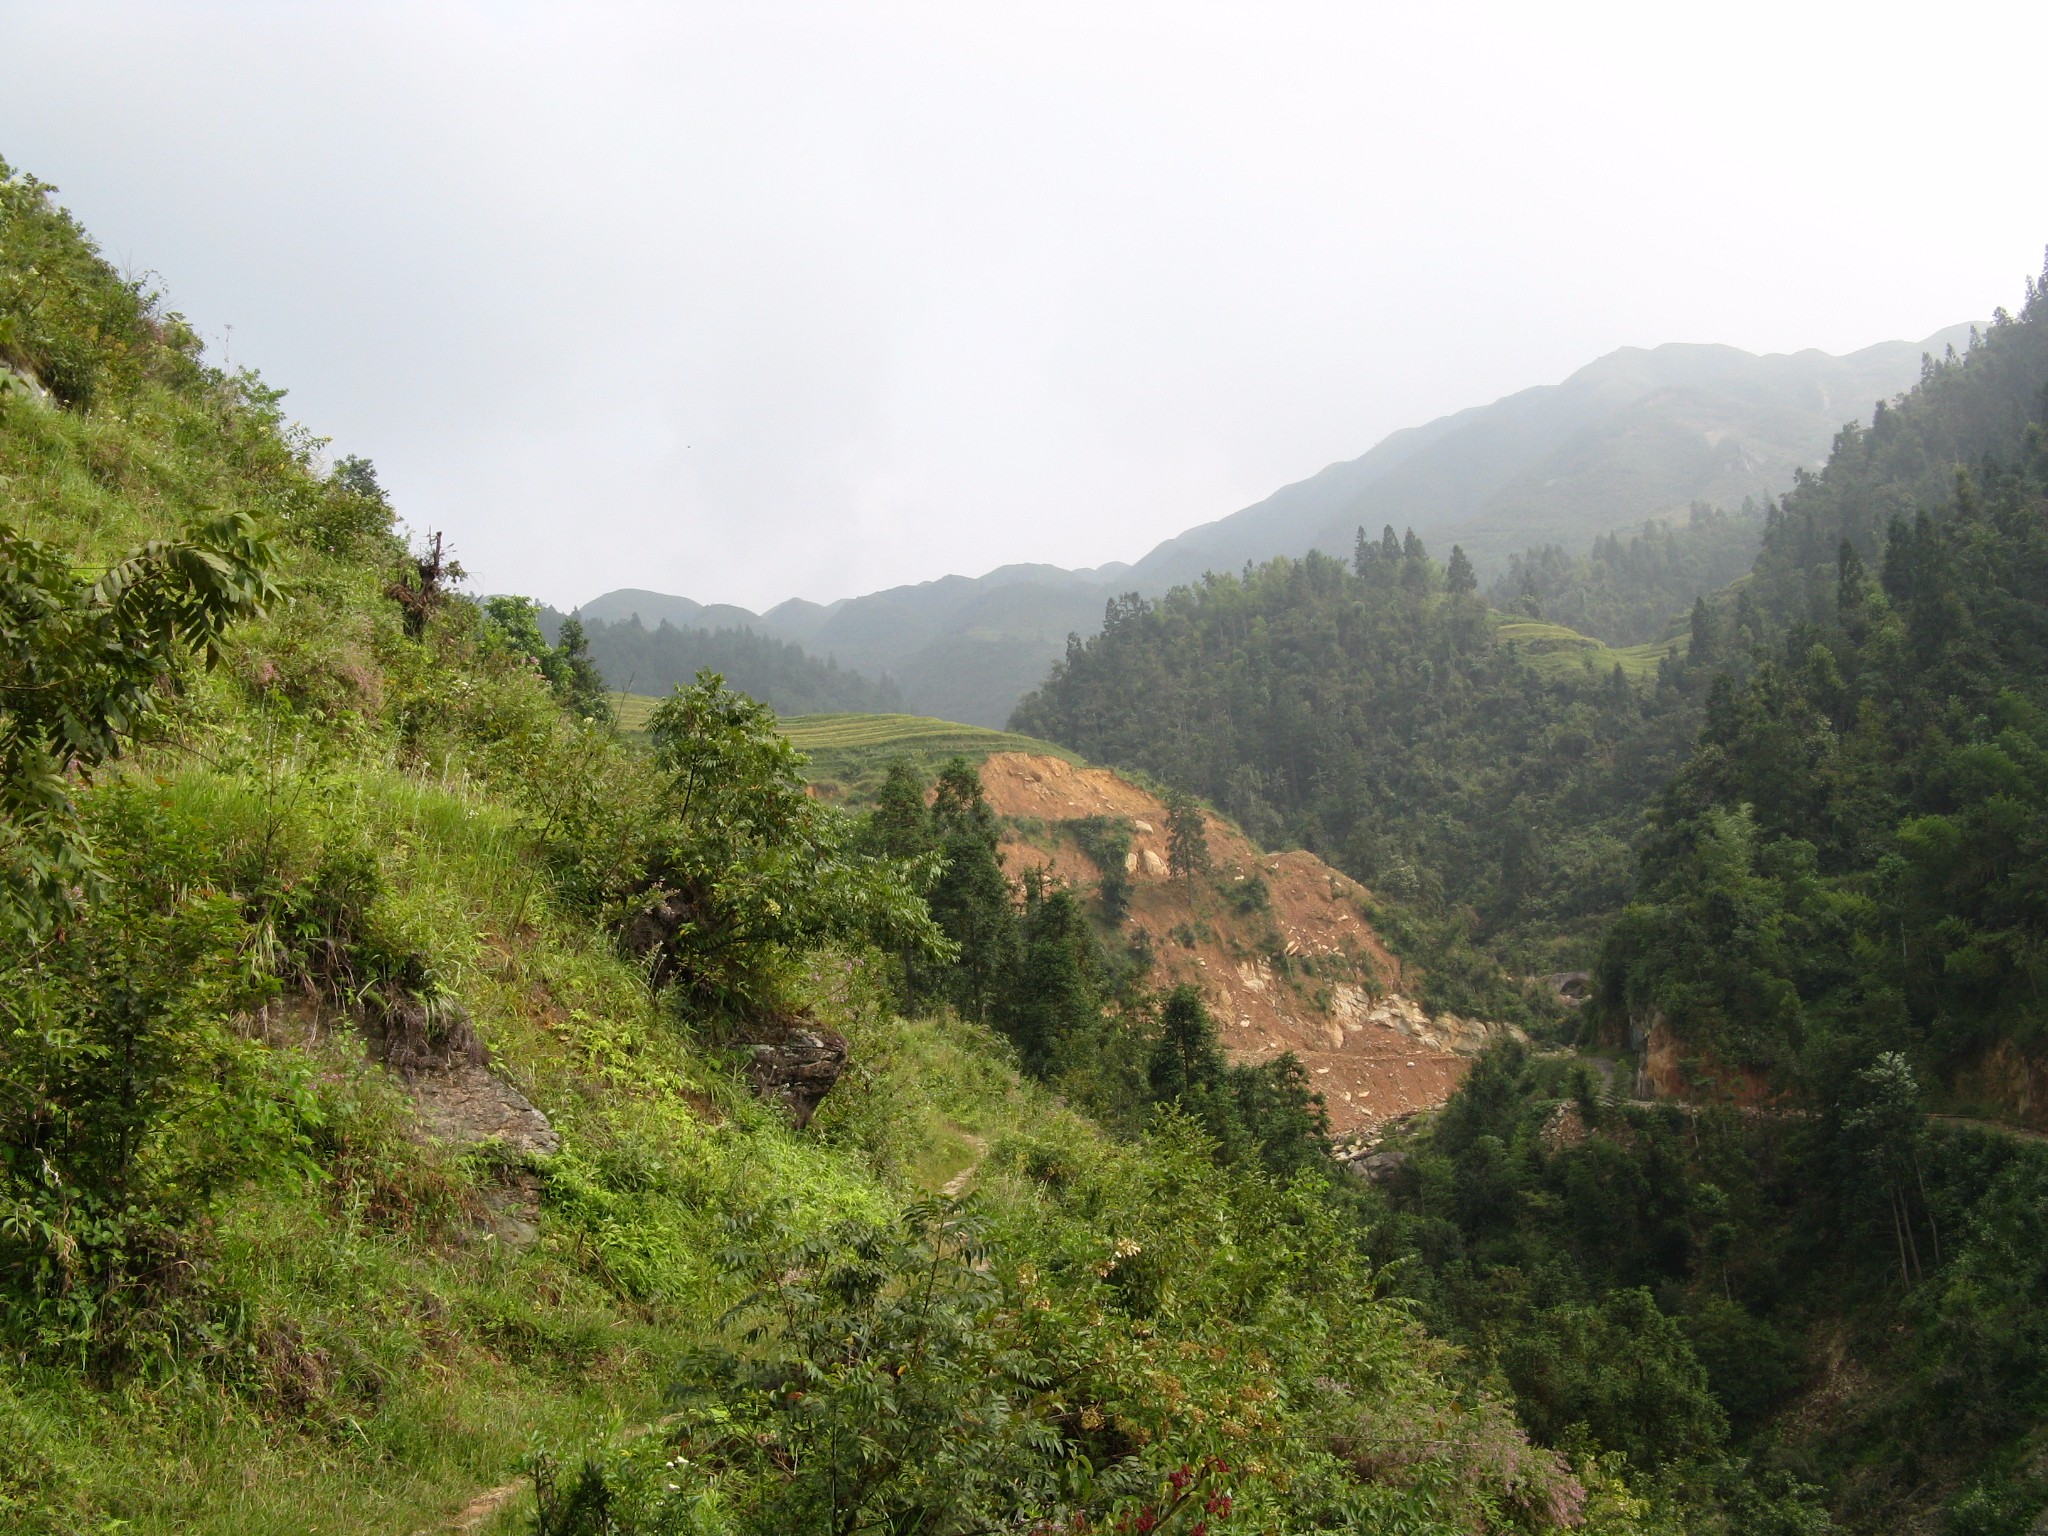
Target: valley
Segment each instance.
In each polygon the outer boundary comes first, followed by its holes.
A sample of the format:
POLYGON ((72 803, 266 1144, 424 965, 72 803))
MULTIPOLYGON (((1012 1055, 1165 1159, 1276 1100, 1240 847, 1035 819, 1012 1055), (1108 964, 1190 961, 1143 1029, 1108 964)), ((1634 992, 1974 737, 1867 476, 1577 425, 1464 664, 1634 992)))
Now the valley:
POLYGON ((630 590, 564 615, 516 594, 472 595, 441 531, 412 530, 369 459, 329 450, 252 370, 228 370, 150 282, 115 266, 41 181, 0 162, 0 1435, 0 1527, 40 1536, 471 1531, 490 1536, 856 1536, 862 1532, 1446 1536, 2026 1536, 2048 1518, 2048 1020, 2048 272, 1957 350, 1759 357, 1722 348, 1625 349, 1552 386, 1435 422, 1119 569, 1019 568, 757 617, 630 590))

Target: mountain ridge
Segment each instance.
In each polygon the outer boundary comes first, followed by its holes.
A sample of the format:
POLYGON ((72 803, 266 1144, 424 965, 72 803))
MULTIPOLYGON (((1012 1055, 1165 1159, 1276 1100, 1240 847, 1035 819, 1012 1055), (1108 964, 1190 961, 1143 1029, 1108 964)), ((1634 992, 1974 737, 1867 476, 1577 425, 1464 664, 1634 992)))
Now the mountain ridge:
POLYGON ((1815 349, 1759 355, 1715 342, 1615 348, 1554 384, 1540 384, 1387 435, 1358 458, 1332 463, 1238 511, 1161 542, 1136 561, 1073 570, 1041 563, 1008 563, 977 577, 950 575, 823 604, 794 597, 761 613, 640 589, 608 591, 579 607, 579 617, 617 623, 637 612, 646 626, 751 628, 878 681, 892 681, 912 711, 996 727, 1065 651, 1068 635, 1095 633, 1108 599, 1133 589, 1145 596, 1276 556, 1348 552, 1357 528, 1410 527, 1436 547, 1460 544, 1484 581, 1505 570, 1510 556, 1550 542, 1578 552, 1597 538, 1705 502, 1731 507, 1788 490, 1798 469, 1821 462, 1846 422, 1868 423, 1875 401, 1892 398, 1916 380, 1924 357, 1964 343, 1974 328, 1964 323, 1917 341, 1888 340, 1840 356, 1815 349))

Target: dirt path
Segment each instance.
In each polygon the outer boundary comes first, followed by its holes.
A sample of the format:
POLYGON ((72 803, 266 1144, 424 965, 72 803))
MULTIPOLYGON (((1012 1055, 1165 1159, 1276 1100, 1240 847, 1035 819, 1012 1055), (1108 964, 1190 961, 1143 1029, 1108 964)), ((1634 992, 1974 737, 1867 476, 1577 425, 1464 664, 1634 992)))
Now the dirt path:
MULTIPOLYGON (((530 1476, 523 1477, 479 1493, 443 1526, 421 1532, 418 1536, 434 1536, 434 1531, 465 1536, 480 1530, 533 1484, 530 1476)), ((612 1444, 623 1446, 646 1436, 668 1428, 678 1422, 680 1414, 668 1414, 654 1420, 627 1428, 614 1437, 612 1444)))
POLYGON ((2037 1144, 2048 1143, 2048 1133, 1993 1121, 1941 1114, 1934 1114, 1927 1117, 1932 1122, 1982 1131, 2019 1142, 2037 1144))
POLYGON ((464 1507, 444 1529, 450 1533, 473 1533, 482 1529, 484 1525, 529 1486, 531 1480, 523 1478, 480 1493, 464 1507))
POLYGON ((973 1148, 973 1157, 969 1164, 945 1182, 939 1193, 948 1198, 957 1198, 964 1192, 980 1165, 987 1151, 987 1142, 978 1135, 962 1130, 959 1136, 973 1148))

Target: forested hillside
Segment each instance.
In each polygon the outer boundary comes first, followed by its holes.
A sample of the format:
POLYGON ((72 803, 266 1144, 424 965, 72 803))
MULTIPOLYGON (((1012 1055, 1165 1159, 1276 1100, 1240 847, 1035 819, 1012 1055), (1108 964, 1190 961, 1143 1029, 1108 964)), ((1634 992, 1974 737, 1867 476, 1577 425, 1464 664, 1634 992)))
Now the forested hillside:
POLYGON ((1470 560, 1394 534, 1117 607, 1024 709, 1019 723, 1164 781, 1121 799, 1060 755, 871 759, 845 719, 812 724, 857 808, 816 792, 771 709, 706 671, 617 730, 585 631, 545 632, 529 599, 471 600, 438 537, 407 535, 367 459, 329 454, 257 375, 222 371, 156 294, 112 270, 42 186, 0 164, 0 1445, 0 1528, 36 1533, 538 1532, 538 1536, 779 1536, 787 1532, 1369 1533, 1373 1536, 2027 1536, 2048 1510, 2048 1146, 2039 1138, 2048 770, 2048 283, 1772 508, 1753 575, 1692 608, 1682 645, 1617 650, 1482 603, 1470 560), (1545 1044, 1493 1050, 1434 1121, 1393 1123, 1348 1169, 1333 1161, 1317 1075, 1292 1053, 1231 1055, 1205 997, 1381 1002, 1392 971, 1365 919, 1424 969, 1430 1010, 1527 1019, 1545 1044), (1255 850, 1189 792, 1206 792, 1267 846, 1297 836, 1362 873, 1374 894, 1255 850), (1597 952, 1594 996, 1575 1012, 1526 973, 1597 952))
POLYGON ((1843 421, 1866 421, 1874 403, 1911 386, 1923 356, 1965 342, 1969 328, 1958 325, 1919 342, 1888 341, 1839 358, 1816 351, 1756 356, 1731 347, 1674 343, 1650 348, 1623 348, 1595 360, 1558 383, 1541 385, 1392 434, 1356 460, 1332 465, 1251 507, 1163 543, 1134 565, 1125 584, 1151 596, 1210 571, 1231 571, 1281 555, 1342 552, 1354 528, 1393 522, 1440 546, 1460 542, 1485 579, 1534 539, 1576 550, 1595 537, 1703 502, 1724 506, 1768 500, 1790 486, 1796 471, 1822 461, 1843 421))
POLYGON ((1609 1027, 1651 1037, 1673 1088, 1728 1072, 1825 1099, 1839 1094, 1841 1077, 1883 1052, 1898 1052, 1924 1081, 1961 1102, 2048 1127, 2048 1051, 2041 989, 2048 972, 2048 496, 2048 286, 2033 286, 2021 315, 2000 318, 1969 353, 1930 368, 1923 384, 1863 433, 1845 433, 1830 464, 1775 508, 1754 575, 1709 638, 1737 663, 1714 683, 1693 753, 1654 806, 1637 895, 1603 950, 1601 1002, 1609 1027))
POLYGON ((1413 527, 1440 550, 1459 541, 1482 579, 1495 580, 1510 558, 1519 562, 1506 598, 1491 588, 1494 606, 1521 612, 1526 572, 1546 618, 1623 646, 1658 638, 1670 617, 1748 568, 1757 530, 1740 520, 1673 523, 1692 504, 1739 506, 1789 488, 1799 468, 1819 464, 1844 420, 1865 421, 1872 402, 1910 386, 1924 354, 1968 337, 1960 326, 1918 343, 1888 342, 1839 358, 1815 351, 1760 357, 1722 346, 1622 348, 1567 378, 1391 434, 1360 458, 1331 466, 1241 511, 1163 542, 1137 562, 1073 571, 1042 565, 1006 565, 975 579, 955 575, 823 605, 794 599, 760 614, 632 588, 603 594, 578 611, 587 620, 756 630, 896 685, 913 711, 997 727, 1061 656, 1068 635, 1096 632, 1107 600, 1130 590, 1157 599, 1173 586, 1316 550, 1341 557, 1358 525, 1413 527), (1628 532, 1646 518, 1658 519, 1656 536, 1628 532), (1598 540, 1590 560, 1575 554, 1598 540))
POLYGON ((897 712, 904 702, 890 678, 873 679, 816 657, 797 644, 738 628, 681 628, 664 620, 650 630, 636 616, 618 624, 594 619, 580 624, 593 660, 613 690, 661 696, 707 668, 719 672, 734 687, 784 713, 897 712))
MULTIPOLYGON (((1637 681, 1616 655, 1587 646, 1558 666, 1504 638, 1458 550, 1440 567, 1417 537, 1398 538, 1389 527, 1377 541, 1360 536, 1350 565, 1315 554, 1177 589, 1156 604, 1132 596, 1114 605, 1102 635, 1073 645, 1044 687, 1021 705, 1014 724, 1106 762, 1138 767, 1215 801, 1266 844, 1296 840, 1438 928, 1443 939, 1472 935, 1527 971, 1558 970, 1591 951, 1601 920, 1622 904, 1632 875, 1630 846, 1643 806, 1682 757, 1704 696, 1707 674, 1680 659, 1637 681)), ((1470 990, 1456 990, 1445 944, 1434 940, 1434 1002, 1464 1011, 1500 1010, 1511 1001, 1473 974, 1470 990)))
POLYGON ((1684 619, 1698 598, 1716 593, 1751 569, 1763 536, 1764 514, 1747 501, 1737 514, 1696 502, 1683 520, 1647 521, 1635 534, 1609 533, 1594 540, 1588 554, 1574 555, 1555 543, 1510 556, 1506 571, 1487 588, 1487 601, 1495 610, 1545 619, 1619 647, 1658 640, 1684 619))
MULTIPOLYGON (((1447 957, 1468 933, 1520 969, 1575 917, 1599 961, 1575 1031, 1587 1054, 1500 1052, 1481 1065, 1444 1114, 1375 1157, 1371 1246, 1430 1321, 1512 1389, 1524 1427, 1552 1443, 1590 1433, 1733 1530, 2022 1536, 2048 1507, 2039 1433, 2048 1407, 2048 1351, 2039 1299, 2048 1252, 2048 1065, 2041 986, 2048 907, 2048 277, 1963 352, 1941 360, 1769 511, 1752 572, 1692 607, 1679 652, 1639 687, 1618 670, 1583 677, 1516 646, 1527 625, 1488 619, 1457 556, 1439 573, 1418 540, 1360 540, 1353 569, 1313 557, 1119 606, 1103 638, 1074 648, 1018 724, 1108 759, 1139 763, 1297 836, 1445 920, 1412 936, 1447 957), (1531 851, 1556 886, 1510 878, 1531 851)), ((1654 543, 1549 565, 1559 594, 1658 592, 1685 563, 1654 543)))

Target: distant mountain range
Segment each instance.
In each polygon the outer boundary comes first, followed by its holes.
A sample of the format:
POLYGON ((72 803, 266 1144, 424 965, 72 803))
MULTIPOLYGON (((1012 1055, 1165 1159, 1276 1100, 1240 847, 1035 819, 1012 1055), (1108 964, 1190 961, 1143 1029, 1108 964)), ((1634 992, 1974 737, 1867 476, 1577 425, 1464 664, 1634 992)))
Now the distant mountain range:
POLYGON ((978 578, 952 576, 823 605, 795 599, 762 613, 644 590, 611 591, 579 608, 582 619, 692 630, 745 629, 791 643, 873 679, 889 678, 911 711, 996 727, 1063 652, 1069 632, 1094 633, 1108 597, 1131 590, 1153 596, 1204 573, 1318 549, 1347 555, 1358 527, 1414 529, 1440 558, 1460 543, 1484 580, 1504 570, 1510 555, 1550 542, 1579 551, 1603 534, 1703 502, 1730 507, 1788 489, 1798 468, 1823 462, 1838 430, 1915 383, 1923 355, 1965 346, 1971 327, 1962 324, 1918 342, 1884 342, 1841 357, 1813 350, 1760 356, 1726 346, 1679 344, 1615 350, 1554 385, 1539 386, 1390 435, 1360 458, 1332 465, 1250 507, 1160 544, 1137 562, 1074 571, 1046 565, 1007 565, 978 578))

